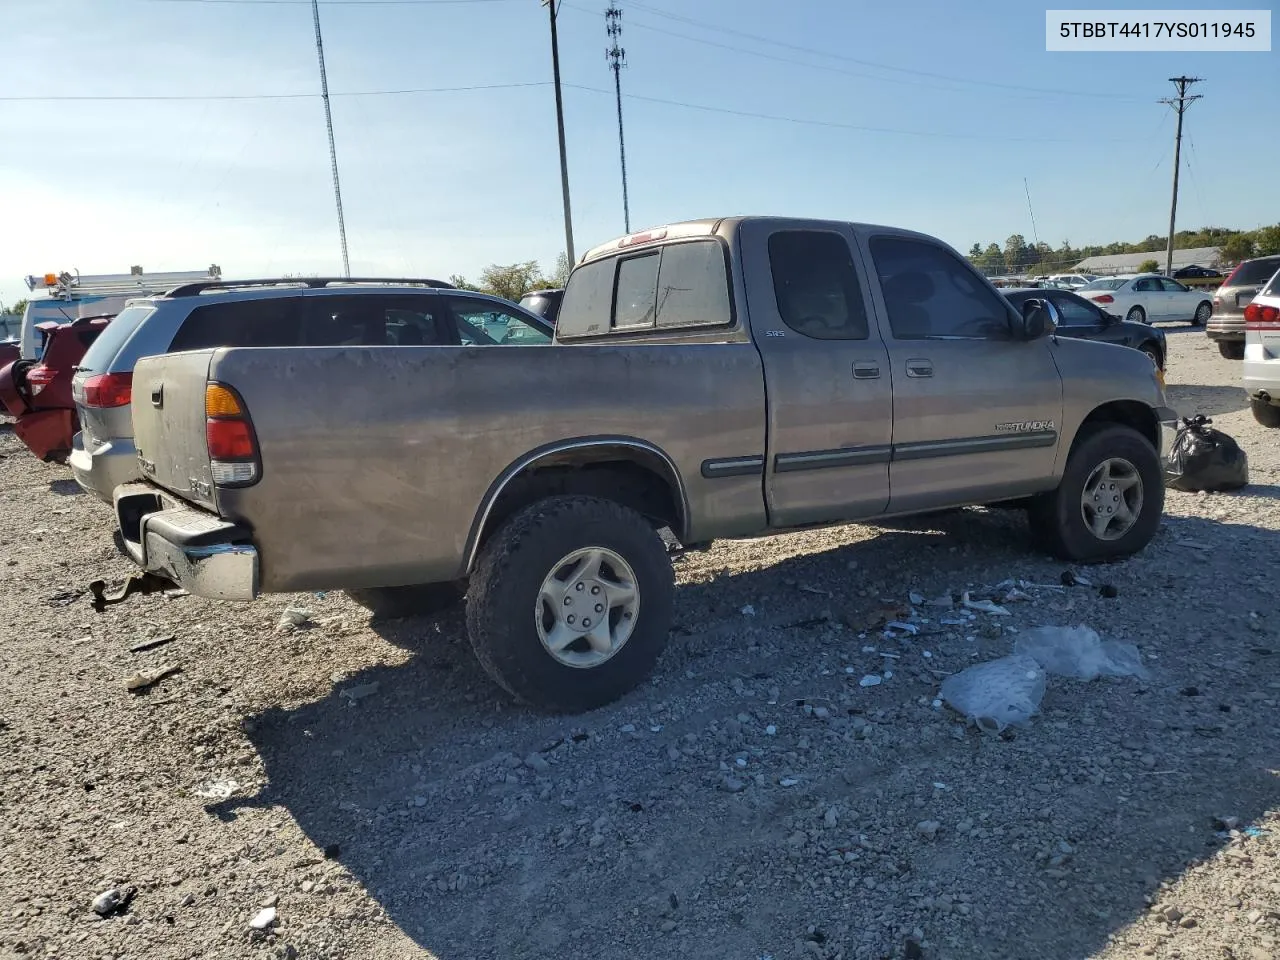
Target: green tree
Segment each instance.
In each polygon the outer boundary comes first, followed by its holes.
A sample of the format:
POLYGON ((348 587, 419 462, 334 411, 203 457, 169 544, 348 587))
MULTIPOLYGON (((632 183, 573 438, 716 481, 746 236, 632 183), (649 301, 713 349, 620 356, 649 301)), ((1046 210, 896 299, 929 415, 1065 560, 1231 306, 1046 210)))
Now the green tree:
POLYGON ((448 282, 454 287, 461 290, 480 292, 480 287, 467 280, 463 275, 451 275, 448 282))
POLYGON ((1004 255, 997 243, 990 243, 982 253, 976 265, 986 274, 991 275, 1003 273, 1006 269, 1004 255))
POLYGON ((982 255, 982 248, 980 243, 975 242, 970 249, 968 257, 971 261, 976 262, 982 255))
POLYGON ((8 307, 8 312, 19 316, 23 315, 29 302, 28 298, 23 298, 16 301, 8 307))
POLYGON ((565 286, 573 266, 565 252, 561 252, 556 258, 552 272, 543 275, 542 279, 545 284, 554 288, 561 288, 565 286))
POLYGON ((1137 268, 1137 273, 1155 273, 1160 272, 1159 263, 1154 259, 1149 258, 1141 262, 1137 268))
POLYGON ((1252 257, 1254 253, 1254 241, 1248 234, 1238 233, 1228 238, 1222 245, 1221 255, 1224 261, 1232 264, 1252 257))
POLYGON ((535 260, 521 263, 505 265, 493 264, 485 268, 480 277, 480 286, 483 291, 512 301, 517 302, 530 290, 538 287, 542 283, 539 267, 535 260))
POLYGON ((1261 228, 1254 233, 1254 243, 1255 253, 1260 256, 1280 254, 1280 223, 1272 226, 1261 228))

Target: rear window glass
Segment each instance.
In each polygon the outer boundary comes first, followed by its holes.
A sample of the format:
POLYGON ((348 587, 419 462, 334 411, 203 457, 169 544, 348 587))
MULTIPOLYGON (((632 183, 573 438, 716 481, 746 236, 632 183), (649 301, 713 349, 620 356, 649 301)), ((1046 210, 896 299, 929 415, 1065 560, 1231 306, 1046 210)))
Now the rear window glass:
POLYGON ((653 327, 655 318, 657 297, 657 279, 659 263, 659 253, 622 260, 618 266, 613 328, 653 327))
POLYGON ((1127 282, 1125 279, 1099 279, 1086 284, 1080 289, 1085 290, 1117 290, 1127 282))
POLYGON ((81 371, 108 371, 111 363, 123 346, 145 319, 155 312, 155 307, 149 304, 139 304, 127 307, 116 316, 93 342, 78 365, 81 371))
POLYGON ((1280 257, 1269 257, 1242 263, 1232 275, 1230 282, 1230 286, 1245 285, 1255 285, 1265 283, 1280 267, 1280 257))
POLYGON ((1277 263, 1277 271, 1271 277, 1269 282, 1262 293, 1267 296, 1280 296, 1280 263, 1277 263))
POLYGON ((732 319, 723 249, 717 240, 668 245, 663 249, 658 279, 657 326, 663 328, 728 324, 732 319))

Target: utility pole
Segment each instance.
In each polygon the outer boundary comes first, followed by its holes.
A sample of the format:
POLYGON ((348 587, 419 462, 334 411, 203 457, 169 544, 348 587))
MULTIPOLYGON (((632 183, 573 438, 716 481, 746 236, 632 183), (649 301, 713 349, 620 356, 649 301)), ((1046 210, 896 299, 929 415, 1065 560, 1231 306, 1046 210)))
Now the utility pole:
POLYGON ((573 237, 563 109, 558 47, 556 0, 541 0, 541 4, 549 9, 551 41, 561 174, 566 252, 571 269, 576 260, 573 237))
POLYGON ((1182 76, 1169 79, 1176 85, 1178 97, 1163 99, 1159 102, 1175 107, 1177 113, 1172 194, 1168 240, 1166 256, 1166 276, 1172 276, 1173 272, 1172 263, 1175 239, 1175 228, 1180 166, 1180 150, 1184 112, 1193 101, 1200 99, 1201 95, 1188 95, 1187 91, 1191 84, 1202 82, 1200 78, 1182 76))
POLYGON ((622 12, 612 1, 605 14, 611 45, 606 52, 606 57, 614 74, 617 109, 619 139, 624 211, 624 232, 630 234, 629 206, 622 108, 620 86, 620 70, 626 66, 625 50, 619 46, 622 30, 621 20, 622 12))
POLYGON ((321 34, 320 16, 318 6, 318 0, 312 0, 314 26, 319 67, 329 146, 333 184, 335 197, 341 245, 344 273, 344 277, 350 277, 350 271, 347 240, 346 236, 335 143, 321 34))

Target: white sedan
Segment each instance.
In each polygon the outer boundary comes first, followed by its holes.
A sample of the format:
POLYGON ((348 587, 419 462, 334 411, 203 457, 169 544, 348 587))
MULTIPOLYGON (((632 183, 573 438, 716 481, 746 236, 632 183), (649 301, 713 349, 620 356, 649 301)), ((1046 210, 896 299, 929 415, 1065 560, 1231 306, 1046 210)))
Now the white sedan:
POLYGON ((1156 274, 1142 274, 1101 278, 1093 281, 1075 291, 1080 295, 1092 301, 1108 312, 1136 322, 1151 323, 1158 321, 1189 321, 1193 326, 1204 327, 1212 312, 1211 296, 1203 290, 1193 290, 1175 280, 1156 274))

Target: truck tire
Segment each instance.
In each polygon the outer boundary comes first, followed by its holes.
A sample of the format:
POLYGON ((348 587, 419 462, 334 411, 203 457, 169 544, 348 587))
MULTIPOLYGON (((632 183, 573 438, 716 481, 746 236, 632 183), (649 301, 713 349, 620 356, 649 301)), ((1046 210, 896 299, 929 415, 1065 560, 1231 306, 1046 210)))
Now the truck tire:
POLYGON ((467 588, 462 583, 438 583, 431 584, 373 588, 351 589, 344 591, 354 602, 370 611, 376 617, 394 619, 416 616, 430 616, 461 605, 467 588))
POLYGON ((1256 421, 1261 425, 1268 428, 1280 427, 1280 406, 1276 406, 1261 400, 1250 398, 1251 411, 1256 421))
POLYGON ((1222 357, 1229 360, 1243 360, 1245 351, 1245 344, 1241 341, 1218 341, 1218 348, 1222 357))
POLYGON ((675 576, 662 538, 639 513, 608 500, 584 496, 554 496, 533 504, 514 515, 486 544, 470 582, 467 606, 468 634, 480 664, 499 685, 521 701, 553 712, 578 713, 608 704, 636 687, 650 674, 666 645, 672 617, 675 576))
POLYGON ((1133 554, 1147 545, 1160 525, 1165 493, 1159 455, 1149 441, 1133 429, 1122 425, 1102 424, 1084 428, 1068 459, 1059 488, 1037 498, 1028 512, 1033 535, 1043 547, 1060 559, 1078 562, 1097 562, 1133 554))

